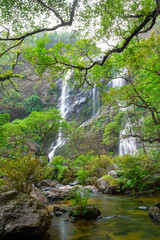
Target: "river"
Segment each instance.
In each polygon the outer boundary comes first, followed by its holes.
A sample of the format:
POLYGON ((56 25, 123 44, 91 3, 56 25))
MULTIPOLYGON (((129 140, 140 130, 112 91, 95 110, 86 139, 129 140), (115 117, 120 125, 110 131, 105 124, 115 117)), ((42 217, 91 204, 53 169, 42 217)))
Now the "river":
MULTIPOLYGON (((67 214, 59 217, 53 217, 51 227, 45 235, 42 240, 160 240, 160 225, 153 222, 148 216, 147 212, 146 207, 151 205, 156 202, 160 201, 160 196, 145 196, 134 197, 127 196, 98 194, 96 194, 91 195, 89 203, 94 205, 100 209, 102 218, 93 221, 89 221, 81 220, 75 223, 66 222, 67 214)), ((69 200, 57 202, 53 205, 48 207, 51 211, 55 205, 59 205, 65 207, 71 206, 71 202, 69 200)))

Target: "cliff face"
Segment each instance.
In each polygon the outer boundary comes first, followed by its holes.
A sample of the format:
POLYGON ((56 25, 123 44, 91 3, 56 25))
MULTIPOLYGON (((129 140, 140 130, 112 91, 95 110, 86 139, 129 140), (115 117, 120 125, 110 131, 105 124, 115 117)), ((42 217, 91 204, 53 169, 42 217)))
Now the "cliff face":
POLYGON ((46 80, 48 76, 46 75, 43 79, 33 74, 32 73, 30 79, 20 79, 16 80, 16 85, 17 91, 10 85, 6 86, 4 90, 0 90, 0 114, 5 112, 9 113, 11 117, 11 121, 17 118, 21 119, 25 117, 33 111, 43 111, 48 109, 46 108, 55 107, 60 110, 62 106, 62 100, 61 102, 62 95, 62 91, 65 96, 63 96, 64 100, 63 102, 65 111, 65 118, 69 121, 76 121, 80 124, 92 117, 93 113, 93 89, 87 89, 87 85, 84 89, 76 91, 72 89, 67 85, 66 92, 64 94, 63 88, 63 83, 61 79, 55 83, 55 87, 53 89, 50 83, 46 80))

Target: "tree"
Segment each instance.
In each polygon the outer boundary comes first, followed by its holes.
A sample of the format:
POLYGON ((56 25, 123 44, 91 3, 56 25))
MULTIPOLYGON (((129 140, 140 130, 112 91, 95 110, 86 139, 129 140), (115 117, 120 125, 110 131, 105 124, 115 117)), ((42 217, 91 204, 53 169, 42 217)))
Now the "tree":
POLYGON ((60 28, 72 25, 77 5, 78 5, 78 0, 69 1, 65 0, 59 1, 54 0, 50 1, 43 1, 39 0, 31 1, 33 0, 21 1, 17 0, 3 1, 0 2, 0 57, 2 60, 9 57, 10 63, 10 70, 2 68, 2 72, 0 76, 0 80, 1 86, 3 89, 5 81, 11 83, 15 88, 14 81, 13 83, 14 78, 23 78, 23 74, 16 73, 15 69, 19 62, 19 57, 21 53, 21 48, 22 44, 27 37, 37 34, 37 33, 54 31, 60 28), (52 21, 52 27, 50 25, 52 21))
MULTIPOLYGON (((101 66, 106 66, 108 60, 114 53, 122 53, 128 46, 133 38, 135 38, 140 34, 149 31, 155 25, 157 17, 160 13, 160 0, 138 0, 134 1, 124 0, 116 0, 112 1, 108 0, 89 1, 83 0, 80 5, 78 0, 72 2, 65 0, 60 1, 56 0, 48 1, 50 0, 40 0, 34 1, 28 0, 24 2, 11 0, 9 1, 1 1, 0 5, 1 13, 0 25, 2 29, 0 38, 2 51, 1 56, 9 53, 9 51, 18 46, 29 36, 42 32, 46 32, 55 31, 56 29, 72 25, 74 19, 78 27, 75 26, 75 31, 80 32, 81 30, 81 36, 96 40, 94 42, 95 45, 97 41, 102 40, 107 43, 112 39, 114 39, 114 43, 108 45, 108 50, 103 53, 103 55, 95 54, 96 58, 92 58, 90 54, 90 49, 85 52, 84 51, 88 45, 88 41, 84 41, 79 48, 79 54, 75 60, 75 53, 71 48, 64 51, 62 51, 64 47, 60 43, 58 54, 53 51, 50 53, 52 56, 50 64, 46 64, 46 68, 50 66, 55 67, 55 73, 61 64, 63 72, 69 68, 75 68, 74 75, 84 80, 79 83, 89 82, 86 77, 91 75, 91 73, 96 73, 101 70, 101 66), (50 23, 50 20, 56 24, 52 27, 48 27, 50 23), (83 52, 86 58, 82 58, 81 52, 83 52), (7 27, 11 25, 11 30, 7 27)), ((10 79, 13 73, 1 76, 0 81, 2 82, 10 79)), ((37 64, 43 65, 43 69, 45 63, 37 61, 37 64)), ((48 52, 43 51, 43 54, 48 55, 48 52)), ((18 57, 19 51, 16 56, 18 57)))
MULTIPOLYGON (((32 112, 29 116, 22 120, 15 120, 11 123, 5 124, 4 126, 6 133, 8 137, 8 142, 4 146, 5 150, 7 147, 7 151, 4 153, 8 155, 7 156, 11 154, 12 157, 17 154, 28 154, 28 152, 32 152, 37 156, 39 156, 45 153, 45 150, 46 144, 51 137, 56 137, 57 131, 58 133, 60 126, 63 129, 67 127, 67 122, 63 121, 57 109, 53 109, 46 112, 32 112)), ((3 152, 2 155, 4 155, 3 152)))
POLYGON ((0 146, 3 145, 6 140, 6 135, 4 125, 9 122, 10 116, 6 113, 2 114, 0 114, 0 146))
MULTIPOLYGON (((100 0, 96 3, 91 4, 87 1, 84 2, 84 9, 79 9, 80 13, 79 13, 82 36, 83 36, 82 40, 78 41, 73 45, 70 45, 59 43, 52 49, 47 50, 41 43, 41 48, 36 48, 33 50, 29 49, 28 56, 35 66, 37 65, 40 73, 41 73, 50 67, 51 73, 57 74, 57 72, 64 73, 69 69, 73 69, 73 78, 77 80, 79 86, 83 85, 86 81, 89 84, 93 85, 95 81, 94 75, 99 75, 96 73, 102 72, 106 68, 111 56, 116 53, 121 54, 131 43, 132 39, 139 38, 139 35, 148 31, 153 27, 159 14, 159 1, 125 1, 108 1, 110 0, 102 1, 100 0), (104 53, 97 50, 96 45, 97 41, 101 40, 102 38, 106 43, 110 40, 114 40, 111 47, 109 43, 108 48, 104 53), (93 28, 93 33, 89 34, 89 29, 93 28), (96 20, 96 26, 92 26, 93 21, 96 20), (29 56, 30 51, 31 53, 31 59, 29 56), (41 54, 43 51, 43 57, 41 54)), ((96 81, 96 82, 100 82, 100 75, 96 81)))
POLYGON ((146 152, 145 148, 144 143, 160 143, 160 101, 159 103, 160 95, 159 89, 160 85, 160 73, 159 64, 160 60, 159 55, 160 47, 160 38, 159 34, 153 34, 146 39, 142 39, 137 43, 136 41, 132 41, 132 43, 128 49, 126 49, 122 55, 115 58, 115 65, 117 65, 121 68, 125 68, 126 72, 117 76, 122 78, 126 81, 126 85, 120 88, 111 89, 109 93, 105 94, 105 102, 115 107, 126 107, 126 112, 129 117, 133 127, 133 131, 129 131, 125 137, 135 137, 139 139, 143 147, 144 152, 146 152))

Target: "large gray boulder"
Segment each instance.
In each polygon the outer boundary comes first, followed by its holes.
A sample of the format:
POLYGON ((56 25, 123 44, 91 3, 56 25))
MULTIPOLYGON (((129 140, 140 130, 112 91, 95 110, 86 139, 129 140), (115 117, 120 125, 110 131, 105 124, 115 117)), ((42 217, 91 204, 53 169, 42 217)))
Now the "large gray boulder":
POLYGON ((71 190, 75 187, 71 187, 70 185, 64 185, 66 186, 60 185, 62 186, 58 186, 57 187, 58 183, 55 187, 51 188, 46 191, 44 191, 44 193, 49 202, 52 202, 56 200, 62 200, 69 196, 70 196, 70 194, 71 190))
POLYGON ((0 238, 1 240, 6 239, 4 240, 13 239, 20 239, 22 240, 27 239, 31 240, 41 235, 49 228, 51 221, 51 217, 49 212, 45 206, 43 204, 32 198, 28 195, 14 191, 10 191, 4 193, 0 195, 0 238))
POLYGON ((98 191, 106 194, 112 194, 116 192, 118 188, 117 187, 116 185, 111 185, 109 180, 108 180, 104 177, 100 178, 98 178, 95 183, 95 187, 96 187, 98 191))

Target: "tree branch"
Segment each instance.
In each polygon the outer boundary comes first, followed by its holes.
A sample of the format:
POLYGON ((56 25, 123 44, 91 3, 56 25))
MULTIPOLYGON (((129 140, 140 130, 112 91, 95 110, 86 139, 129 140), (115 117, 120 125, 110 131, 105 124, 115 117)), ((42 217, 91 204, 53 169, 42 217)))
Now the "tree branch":
MULTIPOLYGON (((20 45, 24 40, 24 38, 22 38, 20 42, 10 47, 0 54, 0 58, 6 53, 11 50, 11 49, 16 47, 20 45)), ((1 40, 1 39, 0 38, 0 40, 1 40)))
POLYGON ((60 15, 51 7, 46 5, 43 1, 39 0, 36 1, 45 7, 45 8, 53 12, 57 18, 62 22, 60 23, 64 23, 64 21, 60 15))
MULTIPOLYGON (((0 58, 1 57, 10 50, 15 47, 21 44, 25 38, 38 33, 43 32, 48 32, 58 30, 56 29, 61 28, 66 26, 70 26, 72 25, 75 13, 75 10, 79 0, 74 0, 72 6, 70 13, 70 16, 69 21, 64 21, 58 13, 52 8, 48 7, 45 3, 40 0, 36 0, 40 3, 46 8, 52 11, 59 20, 61 20, 61 23, 54 26, 50 28, 43 28, 35 30, 31 32, 25 34, 19 37, 10 37, 9 39, 9 35, 8 33, 6 38, 0 38, 0 41, 20 41, 20 42, 7 49, 2 53, 0 54, 0 58)), ((9 29, 8 32, 9 34, 9 29)))
POLYGON ((150 30, 151 30, 153 26, 154 26, 156 21, 156 17, 155 16, 152 20, 152 21, 149 27, 144 30, 139 32, 140 34, 145 33, 150 30))

